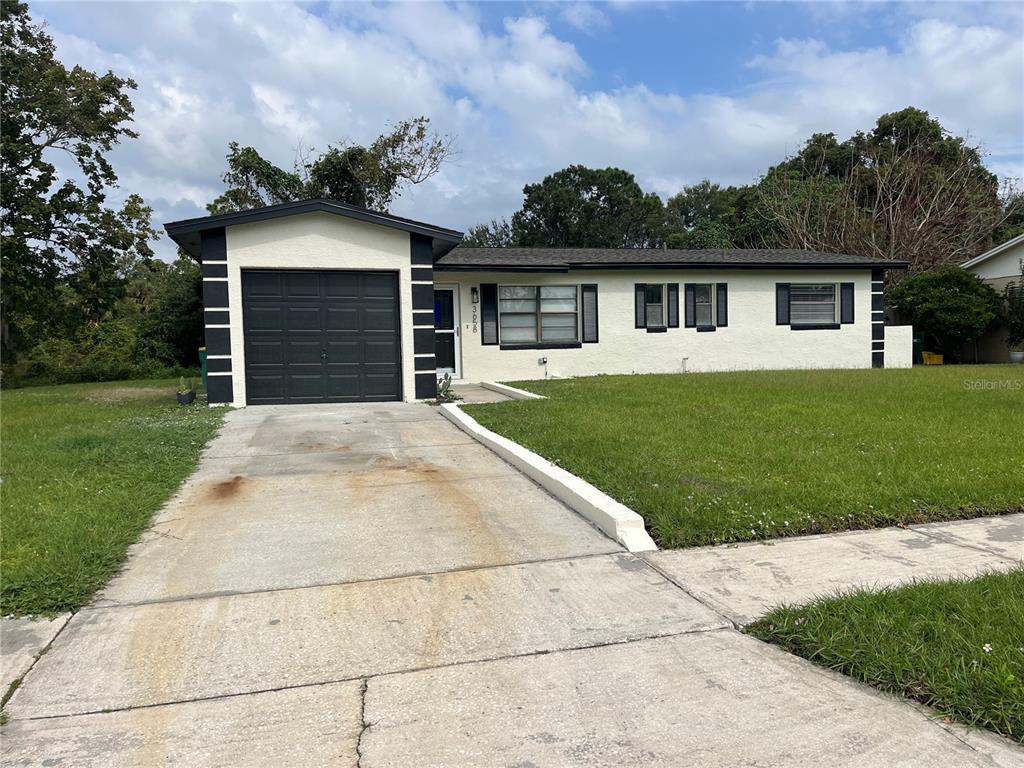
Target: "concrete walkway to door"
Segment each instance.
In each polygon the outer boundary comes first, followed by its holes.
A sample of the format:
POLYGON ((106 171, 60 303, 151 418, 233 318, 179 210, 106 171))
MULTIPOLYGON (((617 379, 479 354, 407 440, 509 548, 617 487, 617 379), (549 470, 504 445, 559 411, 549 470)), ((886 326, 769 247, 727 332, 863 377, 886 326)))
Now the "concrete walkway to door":
POLYGON ((196 471, 132 552, 127 566, 91 606, 74 614, 7 705, 13 719, 2 731, 3 764, 97 766, 539 766, 916 765, 1008 766, 1020 754, 985 736, 960 737, 912 707, 819 669, 735 631, 730 621, 670 582, 644 560, 629 554, 423 404, 262 407, 232 412, 196 471))

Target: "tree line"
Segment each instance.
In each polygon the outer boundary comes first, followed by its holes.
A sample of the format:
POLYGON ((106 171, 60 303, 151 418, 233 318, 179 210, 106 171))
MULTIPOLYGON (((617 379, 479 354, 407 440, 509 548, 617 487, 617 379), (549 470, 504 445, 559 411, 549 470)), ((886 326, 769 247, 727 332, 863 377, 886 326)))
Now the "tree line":
MULTIPOLYGON (((25 3, 0 3, 0 277, 0 349, 4 385, 170 375, 195 366, 202 337, 201 277, 197 263, 182 253, 170 265, 155 257, 152 244, 159 236, 144 198, 130 193, 118 207, 109 204, 119 180, 107 156, 116 144, 134 139, 131 79, 62 64, 44 27, 33 22, 25 3)), ((879 117, 874 128, 840 141, 831 133, 815 134, 798 151, 746 186, 723 186, 705 178, 664 201, 623 169, 572 165, 524 187, 522 207, 509 217, 470 228, 466 245, 489 246, 728 248, 802 248, 909 260, 915 273, 957 263, 1024 230, 1024 198, 985 168, 981 148, 948 132, 923 110, 909 108, 879 117)), ((344 140, 323 150, 299 146, 291 168, 278 167, 253 148, 233 141, 228 147, 223 193, 206 206, 211 215, 320 196, 385 211, 406 187, 431 179, 456 152, 451 137, 434 132, 427 117, 414 117, 391 126, 368 146, 344 140)))
POLYGON ((948 132, 925 111, 911 107, 879 117, 874 128, 841 141, 832 133, 816 133, 797 151, 748 185, 724 186, 707 179, 684 188, 663 202, 657 194, 644 191, 632 173, 616 168, 594 169, 575 164, 524 187, 522 207, 510 216, 470 228, 464 243, 481 247, 572 247, 724 249, 733 248, 791 248, 844 253, 911 262, 911 273, 959 263, 1024 230, 1024 195, 985 168, 981 148, 948 132))

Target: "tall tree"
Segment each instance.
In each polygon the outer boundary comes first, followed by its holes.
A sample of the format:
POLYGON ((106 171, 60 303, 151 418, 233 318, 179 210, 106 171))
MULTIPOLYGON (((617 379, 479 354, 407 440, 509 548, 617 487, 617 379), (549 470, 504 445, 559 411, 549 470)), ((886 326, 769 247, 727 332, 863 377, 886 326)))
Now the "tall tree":
POLYGON ((773 223, 758 198, 757 190, 755 186, 725 187, 706 179, 696 184, 685 187, 665 203, 667 242, 668 247, 685 248, 744 248, 771 247, 776 237, 773 223))
POLYGON ((591 169, 581 165, 574 165, 547 176, 541 183, 525 185, 523 207, 511 217, 515 243, 526 246, 573 247, 652 247, 663 243, 663 205, 657 194, 644 192, 631 173, 617 168, 591 169))
MULTIPOLYGON (((153 256, 148 242, 156 236, 150 224, 150 209, 135 195, 118 211, 105 206, 107 191, 117 185, 117 176, 105 155, 122 139, 137 136, 128 126, 133 110, 128 93, 136 83, 108 72, 101 76, 77 66, 69 69, 56 59, 53 41, 41 26, 33 23, 24 2, 0 2, 0 151, 0 245, 2 340, 5 357, 24 349, 42 337, 52 327, 53 313, 48 308, 60 282, 79 269, 77 277, 99 291, 110 287, 109 275, 124 271, 128 263, 153 256)), ((96 297, 103 304, 109 296, 96 297)))
POLYGON ((481 224, 470 227, 463 238, 462 244, 471 247, 510 247, 516 245, 515 237, 510 223, 506 218, 499 219, 493 219, 488 223, 481 224))
POLYGON ((312 198, 323 197, 367 208, 386 211, 405 186, 419 184, 434 176, 455 152, 452 138, 431 131, 429 118, 417 117, 399 122, 387 133, 381 135, 368 146, 345 142, 338 146, 330 146, 317 157, 313 148, 299 148, 291 171, 284 170, 263 158, 256 149, 231 141, 227 157, 228 169, 222 178, 228 189, 207 207, 211 214, 223 213, 312 198))
POLYGON ((990 247, 994 233, 1007 216, 996 176, 984 167, 980 149, 949 133, 925 111, 909 108, 880 117, 871 133, 858 133, 840 144, 832 134, 815 134, 796 155, 770 170, 759 186, 760 201, 777 223, 782 246, 849 253, 885 259, 905 259, 911 262, 911 273, 960 262, 990 247))

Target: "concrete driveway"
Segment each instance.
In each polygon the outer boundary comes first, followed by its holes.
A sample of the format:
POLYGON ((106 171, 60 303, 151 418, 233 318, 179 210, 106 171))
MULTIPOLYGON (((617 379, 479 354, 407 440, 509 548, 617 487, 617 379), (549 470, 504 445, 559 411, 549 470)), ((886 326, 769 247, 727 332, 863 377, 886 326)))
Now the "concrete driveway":
POLYGON ((90 607, 74 615, 7 705, 13 720, 2 730, 4 765, 91 766, 586 766, 870 765, 1008 765, 1012 755, 981 735, 965 741, 916 710, 741 635, 724 617, 621 548, 423 404, 253 408, 232 412, 197 470, 132 552, 127 567, 90 607))

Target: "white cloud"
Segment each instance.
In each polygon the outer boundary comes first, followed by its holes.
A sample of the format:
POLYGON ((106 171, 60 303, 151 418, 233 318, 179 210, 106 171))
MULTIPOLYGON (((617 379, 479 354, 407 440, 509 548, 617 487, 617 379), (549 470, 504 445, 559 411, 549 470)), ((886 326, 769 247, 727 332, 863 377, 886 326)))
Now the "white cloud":
MULTIPOLYGON (((590 65, 569 40, 559 38, 541 15, 523 15, 489 25, 475 6, 416 3, 371 6, 345 3, 329 7, 321 17, 306 5, 164 3, 156 15, 151 4, 37 6, 32 12, 48 19, 64 61, 130 76, 138 81, 135 122, 141 138, 118 147, 113 156, 122 180, 122 193, 140 192, 155 209, 158 222, 202 214, 202 206, 218 194, 229 140, 255 146, 271 160, 289 167, 297 141, 320 148, 343 139, 370 141, 390 122, 420 114, 430 116, 438 129, 455 135, 462 153, 437 178, 404 194, 395 212, 460 228, 512 212, 520 203, 522 186, 570 163, 620 166, 635 172, 644 186, 666 196, 705 176, 727 183, 747 183, 816 130, 842 135, 870 127, 879 114, 912 104, 929 110, 948 128, 986 143, 998 172, 1024 175, 1021 19, 973 21, 948 14, 905 16, 897 46, 841 49, 814 39, 779 40, 747 64, 751 82, 729 94, 657 91, 638 81, 613 89, 593 87, 590 65)), ((575 26, 599 24, 594 6, 557 5, 535 7, 575 26)))
POLYGON ((610 23, 608 17, 595 4, 586 2, 572 2, 563 4, 561 8, 561 18, 573 27, 581 31, 588 32, 606 28, 610 23))

